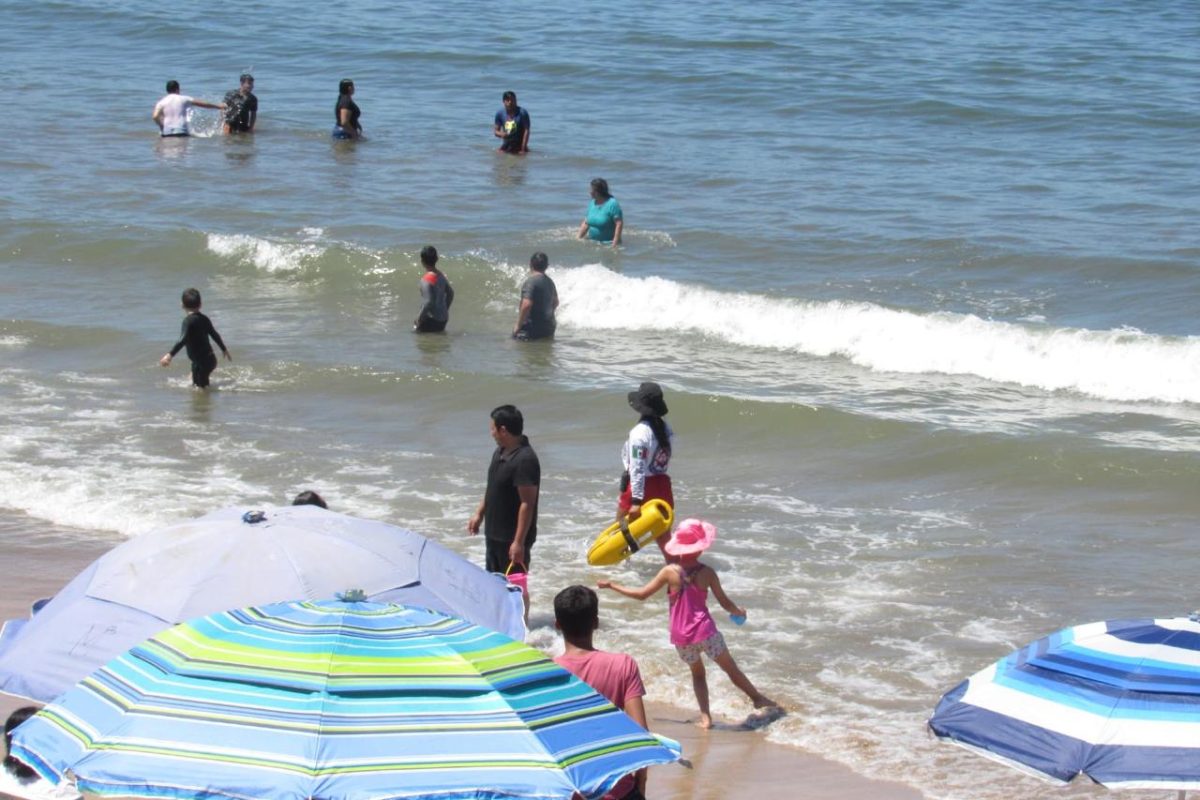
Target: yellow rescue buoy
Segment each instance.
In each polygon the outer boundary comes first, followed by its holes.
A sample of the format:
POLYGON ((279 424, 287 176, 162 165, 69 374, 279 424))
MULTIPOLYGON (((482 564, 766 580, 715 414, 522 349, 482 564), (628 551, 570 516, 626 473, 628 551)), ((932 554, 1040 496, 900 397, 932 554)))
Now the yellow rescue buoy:
POLYGON ((602 531, 587 551, 587 562, 593 566, 605 566, 617 564, 668 531, 673 523, 673 510, 669 504, 659 499, 651 499, 642 504, 640 514, 636 519, 622 518, 602 531))

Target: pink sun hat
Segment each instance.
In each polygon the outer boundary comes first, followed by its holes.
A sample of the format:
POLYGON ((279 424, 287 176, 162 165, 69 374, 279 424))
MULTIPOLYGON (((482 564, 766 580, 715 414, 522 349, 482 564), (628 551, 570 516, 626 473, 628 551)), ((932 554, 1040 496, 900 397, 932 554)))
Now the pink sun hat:
POLYGON ((681 522, 664 547, 665 551, 671 555, 680 556, 699 553, 710 547, 715 540, 717 533, 716 527, 709 522, 693 518, 689 518, 681 522))

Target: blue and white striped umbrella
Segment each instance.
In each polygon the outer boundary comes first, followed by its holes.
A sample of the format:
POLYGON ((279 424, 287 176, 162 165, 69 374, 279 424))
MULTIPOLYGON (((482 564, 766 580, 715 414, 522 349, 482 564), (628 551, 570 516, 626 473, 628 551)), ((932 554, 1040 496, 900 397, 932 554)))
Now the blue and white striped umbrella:
POLYGON ((1109 788, 1200 789, 1200 622, 1186 618, 1106 621, 1075 626, 1039 640, 984 669, 943 696, 928 724, 937 736, 1037 776, 1064 783, 1081 773, 1109 788))
POLYGON ((537 651, 496 632, 432 611, 388 604, 331 601, 282 603, 221 613, 171 627, 109 663, 14 731, 12 753, 55 784, 73 775, 78 789, 96 795, 165 798, 262 798, 334 800, 404 798, 597 798, 636 768, 679 760, 679 745, 649 734, 595 691, 537 651))

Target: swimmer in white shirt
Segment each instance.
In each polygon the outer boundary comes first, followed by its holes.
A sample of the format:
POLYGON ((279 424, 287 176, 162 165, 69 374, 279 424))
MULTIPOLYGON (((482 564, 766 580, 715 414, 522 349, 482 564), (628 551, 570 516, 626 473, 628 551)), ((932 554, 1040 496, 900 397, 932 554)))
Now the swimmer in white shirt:
POLYGON ((225 104, 213 104, 180 94, 180 87, 177 80, 169 80, 166 84, 167 93, 154 107, 152 118, 159 128, 163 137, 185 137, 189 135, 188 124, 188 111, 192 106, 212 109, 225 110, 225 104))

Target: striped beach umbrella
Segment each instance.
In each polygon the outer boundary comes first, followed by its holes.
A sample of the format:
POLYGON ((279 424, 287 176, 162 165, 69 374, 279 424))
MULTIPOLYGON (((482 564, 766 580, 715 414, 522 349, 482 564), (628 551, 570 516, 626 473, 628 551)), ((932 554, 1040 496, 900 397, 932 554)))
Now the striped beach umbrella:
POLYGON ((598 798, 625 774, 642 767, 679 760, 679 745, 649 734, 592 689, 534 649, 498 633, 437 612, 392 604, 296 601, 215 614, 169 628, 104 666, 16 730, 11 752, 55 784, 73 776, 79 790, 97 795, 169 798, 440 798, 598 798))
POLYGON ((1200 624, 1193 618, 1106 621, 1076 626, 1038 640, 972 676, 944 696, 929 721, 929 728, 939 737, 1042 778, 1065 783, 1080 773, 1110 788, 1200 789, 1200 624))

